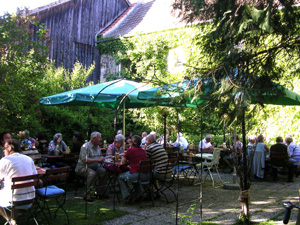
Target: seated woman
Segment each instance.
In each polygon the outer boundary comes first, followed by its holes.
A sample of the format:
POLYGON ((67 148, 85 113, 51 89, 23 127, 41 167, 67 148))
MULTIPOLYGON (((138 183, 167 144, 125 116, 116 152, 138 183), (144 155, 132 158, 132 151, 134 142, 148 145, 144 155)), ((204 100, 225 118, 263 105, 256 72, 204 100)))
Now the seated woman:
MULTIPOLYGON (((120 159, 124 154, 124 151, 123 146, 125 139, 125 137, 121 134, 117 134, 114 139, 114 143, 113 143, 107 147, 106 154, 106 156, 111 157, 115 157, 115 155, 119 155, 120 159)), ((129 171, 129 167, 124 165, 122 165, 118 167, 112 164, 108 165, 107 165, 106 169, 111 172, 115 172, 117 175, 121 173, 129 171)))
MULTIPOLYGON (((54 135, 53 140, 49 143, 48 150, 48 155, 56 156, 64 154, 69 152, 69 150, 67 146, 63 140, 62 139, 62 134, 60 133, 58 133, 54 135)), ((68 166, 67 164, 61 161, 61 159, 53 158, 48 158, 47 161, 51 166, 60 167, 68 166)))
POLYGON ((63 140, 62 139, 62 134, 60 133, 56 133, 53 138, 53 140, 49 143, 48 150, 48 155, 62 155, 63 153, 63 152, 67 151, 67 146, 63 140))
MULTIPOLYGON (((132 147, 127 150, 122 159, 121 164, 124 165, 128 163, 130 167, 130 171, 124 173, 119 176, 118 179, 120 186, 122 194, 123 199, 125 199, 126 203, 129 203, 134 201, 135 200, 140 200, 142 197, 142 191, 141 187, 139 183, 133 183, 133 188, 134 186, 135 193, 130 194, 130 192, 126 182, 137 181, 139 174, 139 165, 140 161, 144 161, 147 160, 147 156, 145 150, 144 150, 140 147, 141 143, 141 137, 135 134, 132 138, 132 147)), ((151 173, 147 172, 142 172, 140 175, 140 179, 143 180, 148 180, 151 173)))

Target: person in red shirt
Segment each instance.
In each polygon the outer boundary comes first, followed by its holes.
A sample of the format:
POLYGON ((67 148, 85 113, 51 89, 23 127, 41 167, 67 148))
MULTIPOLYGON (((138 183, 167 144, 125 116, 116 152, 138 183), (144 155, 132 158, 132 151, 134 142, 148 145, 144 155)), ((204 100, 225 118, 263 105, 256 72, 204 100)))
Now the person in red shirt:
MULTIPOLYGON (((142 197, 141 195, 142 191, 141 187, 139 183, 132 183, 133 187, 134 187, 135 193, 130 194, 130 191, 128 187, 126 182, 130 182, 135 181, 138 179, 138 174, 139 174, 138 170, 140 161, 142 161, 147 160, 147 156, 145 150, 140 147, 141 143, 141 137, 138 135, 134 135, 132 138, 132 147, 127 150, 122 159, 121 164, 122 165, 129 164, 130 168, 130 171, 121 174, 118 178, 121 190, 122 196, 125 201, 125 203, 132 202, 137 199, 141 199, 142 197)), ((151 173, 147 172, 142 172, 140 175, 140 180, 148 180, 151 173)))

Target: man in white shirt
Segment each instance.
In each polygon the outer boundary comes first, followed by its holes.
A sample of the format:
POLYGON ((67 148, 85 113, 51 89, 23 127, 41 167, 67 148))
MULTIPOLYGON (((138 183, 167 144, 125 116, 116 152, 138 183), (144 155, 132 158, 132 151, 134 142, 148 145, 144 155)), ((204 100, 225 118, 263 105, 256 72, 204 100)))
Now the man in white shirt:
POLYGON ((201 148, 202 146, 202 151, 205 152, 213 152, 214 147, 213 146, 211 143, 211 139, 212 139, 210 135, 207 135, 201 142, 200 140, 199 147, 199 152, 201 152, 201 148))
MULTIPOLYGON (((0 160, 0 180, 4 181, 4 187, 0 191, 0 213, 6 220, 8 219, 4 211, 4 207, 10 206, 12 199, 11 181, 13 177, 16 177, 32 175, 37 173, 33 160, 29 157, 25 155, 18 153, 21 151, 19 141, 12 139, 5 142, 4 147, 4 153, 5 157, 0 160)), ((14 196, 14 201, 22 201, 34 198, 35 196, 35 191, 34 187, 29 187, 16 190, 14 196)), ((10 221, 10 225, 14 223, 16 213, 13 213, 13 217, 10 221)))
POLYGON ((173 145, 175 148, 178 147, 183 146, 184 150, 186 150, 188 146, 188 142, 187 141, 183 136, 181 132, 177 133, 177 138, 176 143, 175 141, 173 145))

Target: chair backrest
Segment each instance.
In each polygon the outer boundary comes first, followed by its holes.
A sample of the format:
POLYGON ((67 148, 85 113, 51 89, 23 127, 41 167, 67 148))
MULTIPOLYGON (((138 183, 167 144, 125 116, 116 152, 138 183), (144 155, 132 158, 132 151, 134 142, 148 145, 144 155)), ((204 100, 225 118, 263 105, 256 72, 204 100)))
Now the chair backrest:
POLYGON ((140 162, 138 171, 141 172, 150 172, 152 169, 152 161, 148 160, 141 160, 140 162))
POLYGON ((165 168, 164 175, 164 179, 162 180, 165 180, 169 181, 172 177, 173 178, 172 174, 176 172, 172 169, 177 166, 178 162, 178 159, 176 158, 170 158, 168 161, 168 163, 165 168))
POLYGON ((182 153, 174 152, 169 152, 168 154, 168 158, 171 159, 172 158, 176 158, 177 159, 178 157, 178 160, 182 160, 183 156, 182 157, 182 153))
POLYGON ((70 153, 68 154, 64 154, 63 161, 67 163, 68 164, 73 164, 77 163, 79 156, 77 153, 70 153))
POLYGON ((59 181, 63 184, 64 184, 66 180, 69 175, 69 173, 70 167, 68 166, 66 167, 64 167, 52 169, 48 169, 47 168, 45 177, 46 185, 47 185, 53 181, 59 181))
POLYGON ((169 170, 170 170, 174 172, 172 169, 177 166, 178 162, 178 159, 176 158, 170 158, 168 162, 168 164, 166 170, 166 175, 169 170))
POLYGON ((286 150, 284 151, 279 150, 277 151, 272 151, 271 149, 270 154, 270 160, 272 165, 277 166, 285 166, 287 164, 288 160, 288 154, 286 150))
POLYGON ((219 163, 220 155, 220 151, 221 153, 220 149, 214 149, 213 153, 213 157, 211 163, 213 165, 218 165, 219 163))
MULTIPOLYGON (((27 195, 31 193, 33 193, 35 192, 34 188, 32 191, 23 193, 21 192, 16 193, 15 191, 20 189, 32 187, 36 187, 39 181, 39 174, 33 174, 35 175, 30 175, 17 177, 13 177, 12 179, 12 183, 11 187, 12 191, 12 199, 17 196, 21 199, 22 199, 21 195, 27 195)), ((33 195, 33 198, 24 200, 16 201, 13 202, 14 205, 21 205, 31 203, 33 200, 35 195, 33 195)))
POLYGON ((170 168, 172 168, 177 165, 178 161, 177 158, 170 158, 168 162, 168 165, 166 165, 170 168))
POLYGON ((152 175, 153 168, 152 161, 148 160, 141 160, 139 165, 138 172, 139 172, 138 177, 138 182, 142 181, 145 182, 150 182, 152 180, 153 174, 152 175), (147 178, 143 177, 141 173, 150 173, 150 174, 147 178))

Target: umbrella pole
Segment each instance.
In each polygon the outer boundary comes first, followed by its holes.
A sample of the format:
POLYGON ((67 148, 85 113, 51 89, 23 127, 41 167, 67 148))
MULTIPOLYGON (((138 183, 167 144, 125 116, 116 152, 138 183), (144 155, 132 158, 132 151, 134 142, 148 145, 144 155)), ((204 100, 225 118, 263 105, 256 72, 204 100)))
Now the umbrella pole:
MULTIPOLYGON (((123 103, 123 134, 125 137, 125 100, 123 103)), ((125 150, 125 142, 124 140, 123 146, 124 152, 125 150)))
MULTIPOLYGON (((178 224, 178 212, 179 202, 178 198, 179 184, 179 164, 177 163, 177 183, 176 198, 176 225, 178 224)), ((179 134, 180 130, 179 132, 180 127, 179 126, 179 113, 177 108, 176 112, 177 110, 177 127, 178 125, 177 130, 178 128, 177 134, 179 134)), ((178 163, 179 157, 179 146, 177 148, 177 161, 178 163)), ((179 145, 179 141, 178 140, 178 145, 179 145)))
MULTIPOLYGON (((203 208, 202 202, 203 204, 203 182, 202 178, 203 168, 202 162, 203 164, 203 160, 202 160, 201 161, 200 178, 200 185, 199 196, 200 200, 199 198, 200 205, 199 209, 200 217, 200 224, 202 224, 202 217, 203 210, 202 206, 203 208)), ((200 127, 201 131, 200 135, 201 151, 201 160, 202 158, 202 154, 203 154, 202 148, 203 148, 202 144, 203 136, 203 117, 201 112, 201 120, 200 124, 201 123, 200 127)))

